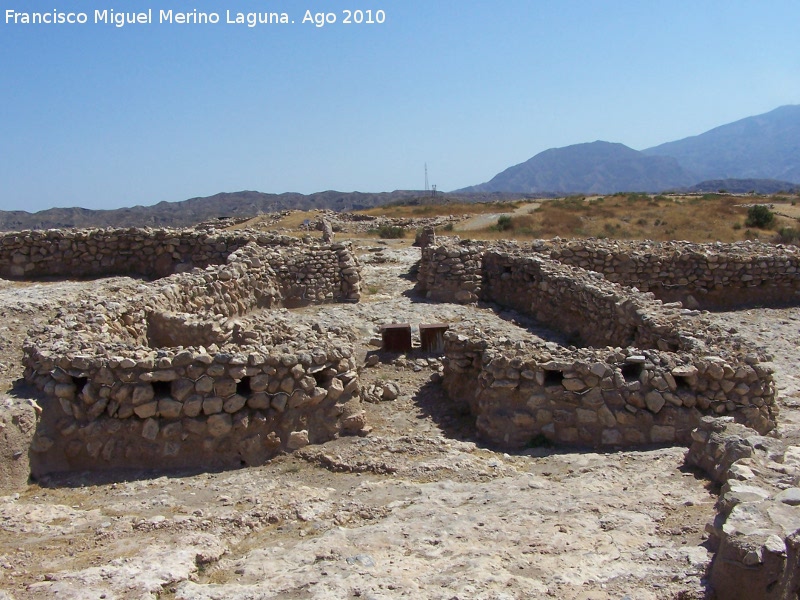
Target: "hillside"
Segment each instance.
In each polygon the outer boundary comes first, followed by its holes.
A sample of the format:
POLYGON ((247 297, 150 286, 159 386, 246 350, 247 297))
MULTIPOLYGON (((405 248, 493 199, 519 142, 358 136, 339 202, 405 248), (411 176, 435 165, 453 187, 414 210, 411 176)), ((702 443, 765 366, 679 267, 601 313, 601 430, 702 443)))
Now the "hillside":
MULTIPOLYGON (((619 144, 600 141, 546 150, 526 161, 503 171, 487 182, 460 190, 488 192, 494 191, 538 193, 545 192, 599 194, 639 191, 662 191, 672 189, 689 189, 696 184, 705 190, 707 181, 732 179, 743 180, 778 180, 778 190, 800 182, 800 106, 783 106, 768 113, 743 119, 711 130, 700 135, 663 144, 640 152, 619 144)), ((758 184, 747 189, 770 194, 771 184, 758 184)))
POLYGON ((551 149, 540 153, 525 162, 507 169, 487 182, 460 191, 513 191, 531 193, 541 192, 606 194, 621 191, 655 192, 668 188, 689 185, 694 182, 693 177, 681 168, 673 158, 657 156, 647 156, 622 144, 602 141, 551 149))
POLYGON ((797 193, 800 189, 800 185, 791 182, 768 179, 715 179, 703 181, 681 191, 690 192, 698 192, 702 193, 709 192, 719 192, 721 189, 728 193, 737 194, 745 194, 752 193, 766 195, 780 193, 797 193))
POLYGON ((642 151, 647 156, 673 157, 685 169, 695 175, 695 181, 732 178, 773 179, 800 183, 800 105, 780 107, 768 113, 747 118, 715 128, 700 135, 662 144, 642 151))
POLYGON ((38 230, 51 228, 88 227, 180 227, 191 226, 201 222, 228 217, 250 218, 265 213, 272 213, 290 209, 305 210, 328 209, 338 211, 361 210, 399 203, 410 205, 443 204, 456 201, 469 203, 507 200, 520 198, 521 194, 508 194, 500 192, 448 194, 441 193, 433 197, 422 191, 406 190, 397 190, 392 192, 372 193, 327 191, 306 195, 296 193, 270 194, 252 191, 221 193, 212 196, 195 198, 177 202, 161 202, 152 206, 139 206, 109 210, 92 210, 80 208, 55 208, 33 213, 22 211, 0 211, 0 231, 38 230))

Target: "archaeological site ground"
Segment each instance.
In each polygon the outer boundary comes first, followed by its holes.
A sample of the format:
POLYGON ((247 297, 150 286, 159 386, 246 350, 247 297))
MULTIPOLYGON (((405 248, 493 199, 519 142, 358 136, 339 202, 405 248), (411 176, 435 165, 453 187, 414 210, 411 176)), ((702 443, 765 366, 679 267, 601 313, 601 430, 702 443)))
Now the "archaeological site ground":
POLYGON ((796 198, 632 196, 464 206, 403 205, 358 213, 285 212, 246 220, 220 220, 185 229, 78 229, 8 232, 0 235, 0 385, 0 598, 549 598, 584 599, 797 598, 800 591, 800 302, 800 249, 795 244, 796 198), (775 216, 771 230, 750 221, 752 204, 768 205, 775 216))

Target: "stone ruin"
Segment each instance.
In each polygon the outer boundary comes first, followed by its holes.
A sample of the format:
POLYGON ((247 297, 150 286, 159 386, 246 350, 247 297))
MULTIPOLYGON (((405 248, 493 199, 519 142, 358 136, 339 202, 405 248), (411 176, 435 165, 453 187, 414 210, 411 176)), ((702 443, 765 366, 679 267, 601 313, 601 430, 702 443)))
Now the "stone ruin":
POLYGON ((748 302, 760 304, 796 303, 800 289, 800 255, 797 248, 753 243, 735 244, 569 241, 555 239, 526 245, 447 242, 423 248, 416 289, 433 300, 462 302, 488 301, 530 316, 567 337, 566 346, 532 337, 522 340, 499 339, 477 325, 455 327, 445 336, 444 387, 452 401, 464 404, 475 415, 477 431, 486 441, 512 449, 543 441, 598 447, 618 447, 657 443, 691 443, 691 433, 704 415, 729 416, 763 434, 774 428, 776 416, 772 373, 752 346, 704 321, 700 312, 668 300, 689 299, 705 307, 727 307, 748 302))
MULTIPOLYGON (((717 516, 707 528, 716 556, 709 573, 712 585, 724 598, 793 598, 800 588, 800 516, 800 450, 766 434, 775 427, 777 412, 772 374, 760 353, 747 342, 710 324, 697 309, 798 303, 800 255, 797 248, 754 243, 716 244, 542 240, 527 245, 460 242, 431 236, 422 247, 417 290, 432 300, 467 303, 485 301, 533 318, 559 332, 565 344, 534 337, 522 329, 516 338, 495 335, 480 322, 453 323, 444 335, 444 387, 452 401, 463 404, 475 416, 477 433, 493 444, 513 449, 545 441, 603 448, 678 443, 690 446, 685 463, 703 469, 722 487, 717 516)), ((88 295, 76 306, 64 307, 46 328, 32 332, 25 346, 26 379, 44 392, 47 401, 31 450, 32 475, 76 469, 163 468, 215 469, 262 463, 277 452, 365 431, 352 332, 346 327, 325 328, 286 309, 324 302, 359 300, 360 267, 348 244, 304 245, 291 237, 194 230, 105 230, 16 232, 0 238, 0 276, 8 278, 93 277, 123 274, 155 280, 121 284, 115 296, 88 295)))
POLYGON ((716 516, 706 527, 709 548, 716 553, 708 577, 718 598, 737 600, 780 600, 799 597, 800 591, 800 510, 800 447, 790 445, 777 438, 761 436, 756 431, 737 423, 730 417, 704 417, 692 434, 692 441, 685 462, 706 472, 714 482, 721 486, 716 516))
POLYGON ((603 448, 672 443, 689 446, 685 463, 705 471, 721 488, 716 517, 706 528, 714 558, 708 578, 717 596, 737 600, 796 598, 800 587, 800 448, 765 435, 776 427, 777 409, 771 368, 761 363, 766 358, 747 342, 709 323, 696 308, 715 309, 759 305, 797 305, 800 293, 800 250, 796 247, 758 243, 714 244, 631 242, 556 239, 524 245, 446 241, 423 249, 416 290, 434 301, 491 302, 530 317, 558 331, 568 341, 565 345, 521 334, 516 340, 494 335, 479 322, 456 325, 446 334, 443 385, 452 402, 462 404, 475 416, 477 433, 492 444, 513 449, 548 441, 603 448))
POLYGON ((0 238, 0 275, 11 278, 56 276, 85 277, 129 274, 158 280, 122 285, 114 295, 90 294, 74 306, 64 307, 46 327, 32 332, 24 347, 25 378, 48 398, 31 450, 31 469, 34 477, 51 472, 93 469, 195 468, 204 470, 261 464, 277 452, 360 432, 365 426, 353 349, 354 336, 347 327, 325 328, 286 309, 324 302, 357 302, 360 297, 360 266, 348 244, 306 245, 293 238, 244 232, 207 232, 195 230, 101 229, 13 233, 0 238))

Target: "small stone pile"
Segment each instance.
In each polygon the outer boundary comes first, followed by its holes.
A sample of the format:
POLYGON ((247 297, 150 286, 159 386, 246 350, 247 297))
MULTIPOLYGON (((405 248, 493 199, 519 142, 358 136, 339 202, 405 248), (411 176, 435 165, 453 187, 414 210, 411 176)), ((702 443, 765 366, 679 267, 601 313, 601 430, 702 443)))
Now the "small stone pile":
POLYGON ((47 327, 32 333, 25 345, 25 377, 54 401, 48 403, 34 444, 31 465, 34 476, 57 470, 168 467, 218 468, 260 463, 281 450, 292 450, 311 442, 321 442, 343 433, 358 433, 365 424, 359 401, 359 385, 353 357, 353 335, 345 327, 322 328, 280 308, 330 301, 357 301, 360 295, 360 267, 348 244, 305 246, 291 240, 243 233, 240 247, 229 253, 223 264, 211 264, 149 283, 131 283, 113 297, 87 296, 75 306, 65 307, 47 327))

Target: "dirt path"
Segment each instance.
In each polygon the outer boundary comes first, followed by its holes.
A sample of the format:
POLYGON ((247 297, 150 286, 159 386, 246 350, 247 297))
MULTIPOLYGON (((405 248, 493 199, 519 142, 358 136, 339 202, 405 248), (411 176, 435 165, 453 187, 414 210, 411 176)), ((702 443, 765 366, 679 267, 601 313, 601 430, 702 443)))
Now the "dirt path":
POLYGON ((489 213, 476 215, 458 224, 457 229, 461 231, 471 231, 483 229, 496 224, 498 219, 502 216, 507 216, 512 217, 531 213, 541 206, 541 202, 537 201, 524 204, 511 212, 489 213))

